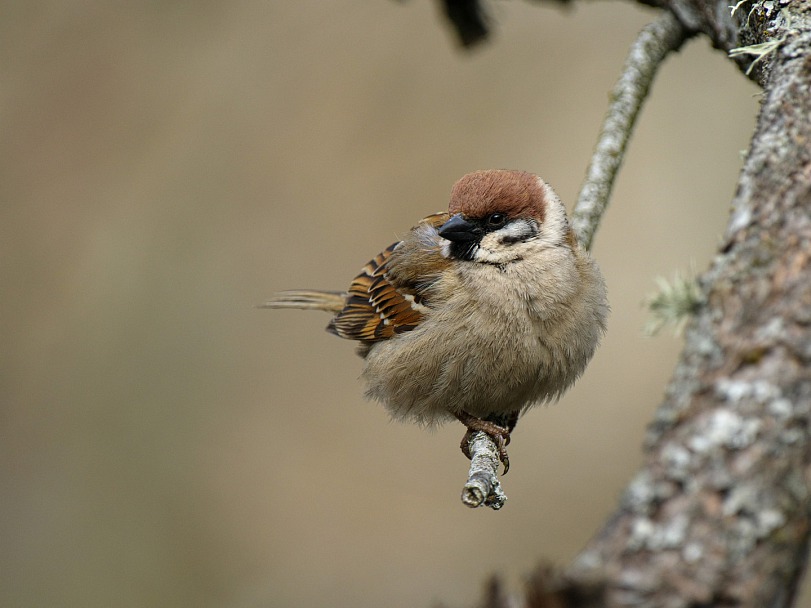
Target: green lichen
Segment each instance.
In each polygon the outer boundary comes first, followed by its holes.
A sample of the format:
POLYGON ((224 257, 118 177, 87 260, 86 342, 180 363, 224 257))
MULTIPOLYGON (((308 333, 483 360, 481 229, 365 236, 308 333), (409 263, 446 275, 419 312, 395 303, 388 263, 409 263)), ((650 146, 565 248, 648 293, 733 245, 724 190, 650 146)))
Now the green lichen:
POLYGON ((663 328, 668 326, 673 328, 674 335, 680 335, 690 317, 698 311, 704 301, 698 284, 695 278, 676 273, 670 281, 658 276, 656 280, 658 291, 645 299, 645 304, 651 314, 651 318, 644 329, 647 335, 655 335, 663 328))

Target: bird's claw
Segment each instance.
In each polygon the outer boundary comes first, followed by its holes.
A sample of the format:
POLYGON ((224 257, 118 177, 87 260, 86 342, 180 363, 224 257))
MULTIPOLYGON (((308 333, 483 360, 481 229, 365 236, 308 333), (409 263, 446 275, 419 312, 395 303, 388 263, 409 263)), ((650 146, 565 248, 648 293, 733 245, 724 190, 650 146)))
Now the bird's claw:
POLYGON ((474 433, 478 432, 482 432, 489 436, 494 442, 496 446, 500 462, 505 466, 502 475, 506 475, 510 468, 510 461, 505 447, 510 443, 510 431, 506 428, 489 421, 480 419, 465 413, 456 416, 467 427, 467 431, 463 437, 460 446, 463 453, 468 459, 473 459, 470 450, 470 441, 474 433))

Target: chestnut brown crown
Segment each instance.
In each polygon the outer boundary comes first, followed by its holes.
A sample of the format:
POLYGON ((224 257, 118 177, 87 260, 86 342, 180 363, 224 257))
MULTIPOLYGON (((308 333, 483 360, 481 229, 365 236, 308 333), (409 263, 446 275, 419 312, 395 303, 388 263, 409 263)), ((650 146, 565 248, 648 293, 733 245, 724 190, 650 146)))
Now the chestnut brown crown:
POLYGON ((459 213, 470 218, 481 218, 492 212, 497 211, 507 214, 510 218, 523 217, 531 217, 542 223, 544 219, 547 204, 542 184, 537 176, 528 172, 513 170, 483 170, 467 174, 456 182, 452 188, 448 212, 451 216, 459 213))

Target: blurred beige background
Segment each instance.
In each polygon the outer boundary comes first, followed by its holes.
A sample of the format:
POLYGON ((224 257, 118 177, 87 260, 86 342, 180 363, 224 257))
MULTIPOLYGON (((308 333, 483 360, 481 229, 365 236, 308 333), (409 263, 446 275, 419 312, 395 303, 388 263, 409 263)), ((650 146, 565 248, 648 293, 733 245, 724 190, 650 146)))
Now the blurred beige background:
POLYGON ((2 482, 0 600, 2 606, 392 607, 471 604, 487 574, 499 571, 515 584, 542 558, 565 564, 596 530, 639 463, 641 439, 681 346, 669 333, 645 338, 643 300, 657 277, 706 266, 720 236, 756 111, 756 89, 701 39, 667 62, 644 112, 594 250, 607 278, 613 309, 608 335, 584 378, 557 406, 531 411, 513 435, 507 506, 500 512, 466 510, 457 499, 468 465, 458 448, 461 425, 430 432, 390 422, 382 408, 364 401, 353 346, 322 331, 328 319, 317 313, 257 310, 253 307, 279 288, 344 288, 364 263, 425 215, 445 207, 450 185, 470 169, 508 167, 541 172, 571 206, 586 167, 612 85, 634 34, 655 14, 624 2, 589 3, 565 12, 518 2, 494 3, 498 24, 493 42, 469 55, 459 52, 432 2, 359 1, 52 2, 6 2, 0 30, 0 271, 2 275, 2 482))

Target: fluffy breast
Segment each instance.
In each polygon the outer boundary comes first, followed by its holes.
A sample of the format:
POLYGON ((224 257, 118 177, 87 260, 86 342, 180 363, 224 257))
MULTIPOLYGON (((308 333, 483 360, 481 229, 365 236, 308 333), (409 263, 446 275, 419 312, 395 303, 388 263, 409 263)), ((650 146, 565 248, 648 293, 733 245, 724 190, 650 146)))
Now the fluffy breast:
POLYGON ((585 256, 583 265, 562 248, 558 254, 547 256, 542 264, 524 260, 502 266, 470 263, 459 265, 456 271, 444 273, 432 288, 432 307, 418 327, 389 341, 376 344, 369 351, 364 372, 369 397, 384 403, 394 416, 430 424, 451 417, 451 413, 463 410, 478 417, 519 411, 535 403, 556 399, 582 372, 593 353, 604 329, 607 307, 603 282, 595 265, 585 256), (567 287, 551 289, 552 285, 567 287))

